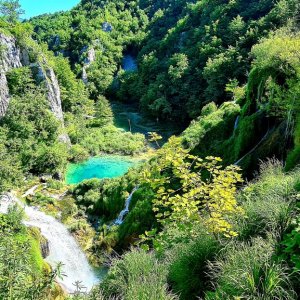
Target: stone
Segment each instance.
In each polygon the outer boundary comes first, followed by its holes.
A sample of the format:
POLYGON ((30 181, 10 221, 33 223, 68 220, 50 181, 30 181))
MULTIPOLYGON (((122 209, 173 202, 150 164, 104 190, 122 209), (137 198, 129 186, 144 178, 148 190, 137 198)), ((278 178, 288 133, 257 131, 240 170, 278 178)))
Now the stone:
POLYGON ((86 65, 89 65, 96 60, 96 53, 94 48, 90 48, 87 52, 87 55, 84 61, 85 66, 86 65))
POLYGON ((43 183, 47 183, 51 178, 52 180, 52 176, 50 175, 42 175, 40 178, 40 182, 43 183))
POLYGON ((113 28, 112 24, 108 22, 104 22, 103 24, 102 22, 102 30, 105 32, 110 32, 114 29, 113 28))
POLYGON ((63 181, 63 174, 60 172, 56 172, 52 177, 53 179, 61 181, 62 179, 63 181))
POLYGON ((84 65, 82 71, 82 82, 83 80, 84 84, 87 84, 88 82, 87 68, 91 65, 90 64, 96 60, 96 52, 94 48, 87 49, 89 48, 87 46, 82 49, 85 49, 86 55, 85 59, 84 60, 84 65))
POLYGON ((53 38, 53 47, 57 47, 60 46, 61 42, 59 35, 55 35, 53 38))
POLYGON ((29 54, 27 49, 21 49, 20 58, 21 62, 23 66, 29 66, 30 64, 30 59, 29 54))
POLYGON ((70 138, 67 133, 63 133, 59 135, 58 140, 59 141, 65 144, 70 147, 71 146, 71 142, 70 138))
POLYGON ((48 66, 45 59, 44 59, 43 63, 34 63, 30 64, 30 66, 33 70, 34 75, 36 80, 41 83, 45 84, 45 87, 47 91, 47 98, 49 102, 49 106, 51 110, 57 119, 59 119, 63 124, 63 114, 61 102, 61 94, 60 89, 57 78, 52 68, 48 66))
POLYGON ((40 243, 40 248, 42 255, 42 256, 44 259, 48 257, 50 253, 50 249, 48 240, 43 236, 41 236, 40 243))
MULTIPOLYGON (((0 84, 0 118, 5 116, 10 101, 8 83, 7 84, 6 72, 14 68, 18 68, 29 65, 34 71, 36 78, 39 82, 44 84, 47 91, 47 97, 49 104, 49 106, 54 115, 61 123, 63 129, 64 125, 63 114, 61 100, 61 93, 57 78, 52 68, 48 66, 46 58, 43 56, 41 62, 30 63, 30 59, 28 49, 24 48, 22 50, 17 46, 15 37, 5 35, 0 33, 0 84)), ((95 57, 95 50, 91 48, 88 52, 88 59, 92 61, 95 57)), ((61 136, 62 141, 70 145, 70 140, 66 133, 61 136)))

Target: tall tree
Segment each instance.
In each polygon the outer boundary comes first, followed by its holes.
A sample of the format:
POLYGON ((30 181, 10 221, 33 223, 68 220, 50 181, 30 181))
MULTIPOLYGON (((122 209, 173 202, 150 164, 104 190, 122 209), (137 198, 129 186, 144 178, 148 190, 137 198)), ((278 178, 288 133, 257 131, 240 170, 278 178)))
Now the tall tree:
POLYGON ((4 16, 4 17, 8 22, 13 23, 17 21, 19 19, 20 15, 24 14, 24 10, 21 7, 19 0, 7 0, 3 1, 4 0, 0 1, 0 14, 4 16))

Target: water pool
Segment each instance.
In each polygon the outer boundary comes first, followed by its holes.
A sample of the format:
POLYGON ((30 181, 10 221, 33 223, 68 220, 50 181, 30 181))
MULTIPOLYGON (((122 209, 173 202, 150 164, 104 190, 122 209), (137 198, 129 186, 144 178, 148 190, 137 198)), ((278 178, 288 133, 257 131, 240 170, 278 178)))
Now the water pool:
POLYGON ((93 157, 82 163, 70 164, 67 169, 66 178, 66 184, 77 184, 81 182, 86 179, 99 178, 97 179, 109 178, 113 178, 121 176, 126 173, 129 169, 131 167, 139 161, 132 159, 127 157, 117 156, 105 156, 101 157, 93 157))

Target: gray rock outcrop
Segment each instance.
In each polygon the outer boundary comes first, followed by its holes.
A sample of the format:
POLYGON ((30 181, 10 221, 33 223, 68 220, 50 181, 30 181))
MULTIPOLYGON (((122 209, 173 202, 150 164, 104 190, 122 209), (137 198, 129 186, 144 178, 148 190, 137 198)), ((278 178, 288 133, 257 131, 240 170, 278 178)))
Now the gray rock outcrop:
POLYGON ((6 77, 5 73, 1 68, 0 73, 0 117, 3 117, 5 114, 9 104, 9 91, 6 77))
POLYGON ((50 251, 49 242, 44 236, 41 236, 40 243, 40 248, 42 255, 42 256, 44 259, 48 257, 50 255, 50 251))
MULTIPOLYGON (((49 106, 54 115, 61 123, 64 128, 62 105, 61 102, 61 93, 57 78, 52 68, 47 63, 46 58, 42 58, 42 62, 30 63, 29 52, 25 47, 21 49, 17 46, 16 39, 13 37, 0 33, 0 118, 5 116, 9 103, 10 98, 9 95, 9 90, 6 76, 6 72, 14 68, 19 68, 23 66, 30 66, 32 70, 35 69, 35 75, 40 83, 45 85, 49 106)), ((67 134, 62 133, 59 139, 63 142, 70 144, 70 140, 67 134)), ((94 56, 94 53, 89 51, 87 59, 92 60, 94 56)))
POLYGON ((45 85, 47 92, 47 96, 49 103, 50 108, 53 113, 58 120, 63 121, 63 114, 61 102, 61 94, 60 89, 57 78, 52 68, 48 66, 47 65, 45 61, 44 60, 43 66, 39 63, 32 66, 33 67, 37 68, 37 72, 36 75, 39 81, 45 84, 45 85))
POLYGON ((105 32, 111 32, 113 31, 113 27, 111 23, 107 22, 103 22, 102 25, 102 30, 105 32))
POLYGON ((87 70, 88 68, 91 64, 93 62, 96 60, 96 52, 94 48, 87 49, 89 48, 87 46, 82 49, 82 53, 86 52, 86 56, 83 62, 84 64, 82 71, 82 81, 86 84, 88 83, 88 79, 87 70))
POLYGON ((6 75, 7 71, 13 68, 17 68, 22 66, 20 58, 21 56, 20 49, 16 45, 16 41, 13 37, 4 35, 5 34, 0 33, 0 117, 4 116, 7 110, 9 103, 9 92, 6 75))
POLYGON ((22 66, 21 59, 20 61, 21 56, 21 52, 19 48, 17 47, 15 38, 11 37, 12 36, 7 36, 1 33, 0 32, 1 56, 1 69, 5 71, 5 72, 13 68, 17 68, 22 66))

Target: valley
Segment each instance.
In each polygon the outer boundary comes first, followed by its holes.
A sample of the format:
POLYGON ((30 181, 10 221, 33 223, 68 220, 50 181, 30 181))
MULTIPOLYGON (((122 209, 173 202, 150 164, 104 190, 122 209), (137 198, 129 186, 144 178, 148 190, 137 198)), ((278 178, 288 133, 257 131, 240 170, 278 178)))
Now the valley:
POLYGON ((186 0, 132 0, 83 0, 70 10, 40 15, 24 20, 22 6, 18 0, 0 0, 0 300, 219 300, 224 299, 291 300, 299 298, 300 204, 300 73, 299 0, 234 0, 230 1, 186 0))

